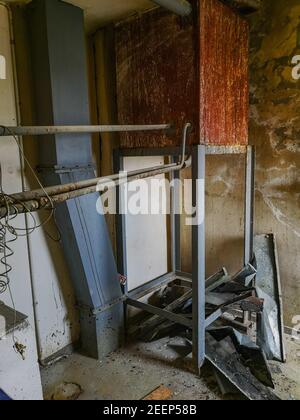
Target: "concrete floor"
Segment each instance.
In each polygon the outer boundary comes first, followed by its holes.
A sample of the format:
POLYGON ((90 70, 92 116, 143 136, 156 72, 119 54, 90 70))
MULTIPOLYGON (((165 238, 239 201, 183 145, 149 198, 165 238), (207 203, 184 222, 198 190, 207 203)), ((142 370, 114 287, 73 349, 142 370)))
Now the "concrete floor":
MULTIPOLYGON (((42 379, 44 387, 44 396, 46 400, 51 399, 57 388, 63 383, 74 383, 80 385, 82 392, 78 399, 83 400, 141 400, 159 386, 163 385, 171 390, 173 394, 172 400, 218 400, 222 399, 212 368, 207 365, 203 368, 200 378, 188 371, 183 361, 184 352, 186 351, 185 340, 181 338, 165 338, 153 343, 143 343, 131 344, 101 361, 96 361, 85 357, 79 354, 74 354, 61 360, 53 365, 42 369, 42 379)), ((289 357, 286 366, 272 362, 271 366, 277 386, 276 392, 284 399, 300 399, 300 344, 288 339, 287 344, 289 357)))
POLYGON ((300 341, 297 341, 289 337, 286 337, 287 363, 285 364, 274 363, 270 363, 273 375, 274 381, 276 385, 276 394, 284 400, 300 400, 300 341))

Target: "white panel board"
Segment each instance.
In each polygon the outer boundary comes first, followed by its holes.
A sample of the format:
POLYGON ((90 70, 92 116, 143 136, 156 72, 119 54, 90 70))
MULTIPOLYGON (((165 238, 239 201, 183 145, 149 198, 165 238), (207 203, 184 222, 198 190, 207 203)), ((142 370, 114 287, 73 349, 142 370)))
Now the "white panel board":
MULTIPOLYGON (((129 213, 125 217, 125 225, 127 264, 128 289, 132 290, 168 272, 168 256, 167 233, 167 216, 161 212, 161 214, 150 215, 140 214, 134 215, 129 213)), ((164 157, 126 157, 124 160, 124 170, 128 171, 147 168, 164 164, 164 157)), ((148 203, 151 199, 150 194, 150 187, 147 192, 141 186, 141 199, 145 199, 148 194, 148 203)), ((164 175, 160 175, 154 178, 143 180, 149 186, 152 179, 165 181, 164 175)), ((130 203, 136 193, 135 191, 128 191, 126 203, 130 203)), ((140 185, 140 180, 133 183, 129 183, 129 190, 134 189, 140 185)), ((166 194, 162 194, 159 205, 166 199, 166 194)), ((157 188, 153 193, 155 197, 159 197, 157 188)))
MULTIPOLYGON (((30 272, 27 241, 26 237, 22 237, 10 245, 15 254, 8 260, 13 269, 9 276, 13 299, 17 310, 28 315, 29 327, 24 330, 16 331, 15 335, 18 342, 26 346, 25 361, 14 351, 12 336, 10 335, 5 339, 0 340, 0 386, 15 399, 42 399, 42 391, 37 356, 35 330, 30 272)), ((0 56, 5 57, 5 78, 0 78, 0 124, 12 126, 17 124, 12 61, 8 13, 4 6, 0 4, 0 56)), ((22 176, 19 151, 14 138, 8 137, 0 139, 0 161, 2 173, 4 192, 11 193, 22 190, 22 176)), ((25 216, 18 216, 14 222, 14 227, 25 229, 25 216)), ((0 300, 12 307, 11 295, 7 292, 0 295, 0 300)), ((0 263, 0 270, 3 271, 3 267, 0 263)))

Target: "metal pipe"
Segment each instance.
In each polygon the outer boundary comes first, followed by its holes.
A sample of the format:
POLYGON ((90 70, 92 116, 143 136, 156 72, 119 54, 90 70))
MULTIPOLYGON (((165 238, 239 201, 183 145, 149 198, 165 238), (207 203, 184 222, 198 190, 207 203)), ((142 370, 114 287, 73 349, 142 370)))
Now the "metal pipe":
MULTIPOLYGON (((51 209, 55 205, 59 204, 68 200, 77 198, 92 193, 99 192, 99 184, 97 183, 89 187, 50 196, 50 199, 46 196, 31 200, 20 202, 12 201, 12 203, 7 206, 3 205, 0 208, 0 218, 6 217, 8 212, 11 215, 18 213, 19 214, 37 211, 41 209, 51 209)), ((147 178, 162 174, 180 170, 191 165, 190 159, 188 159, 182 167, 182 164, 168 165, 163 166, 156 169, 141 173, 137 175, 133 175, 130 171, 125 179, 121 177, 112 184, 111 180, 106 178, 106 180, 101 183, 102 189, 118 186, 125 183, 147 178)))
POLYGON ((165 8, 174 13, 182 17, 190 15, 192 12, 192 7, 190 3, 186 0, 153 0, 153 2, 160 6, 165 8))
MULTIPOLYGON (((101 186, 102 184, 106 184, 110 181, 116 181, 121 179, 125 179, 129 176, 137 176, 145 172, 145 170, 137 170, 129 173, 122 173, 104 177, 94 178, 77 182, 54 186, 50 187, 46 187, 43 189, 39 189, 26 192, 18 193, 10 195, 11 199, 15 201, 21 201, 38 200, 45 197, 50 196, 56 196, 62 194, 66 194, 74 191, 79 190, 90 188, 96 186, 101 186)), ((148 168, 148 171, 156 170, 157 169, 161 169, 162 166, 155 166, 157 167, 148 168)), ((168 167, 173 165, 164 165, 168 167)), ((1 204, 1 198, 0 201, 1 204)))
POLYGON ((93 133, 125 132, 132 132, 155 131, 167 131, 172 129, 172 124, 161 124, 159 125, 114 125, 82 126, 26 126, 10 127, 0 126, 0 137, 7 136, 40 136, 44 135, 67 134, 77 134, 82 133, 86 134, 93 133))
POLYGON ((51 208, 54 204, 58 204, 68 200, 99 191, 100 187, 105 188, 109 188, 120 185, 123 183, 129 182, 171 172, 179 171, 191 165, 190 159, 185 159, 187 136, 188 132, 191 127, 191 123, 187 123, 183 129, 182 146, 182 155, 181 162, 148 168, 143 170, 137 170, 126 173, 115 174, 110 177, 106 177, 96 178, 75 183, 55 186, 37 190, 10 195, 11 202, 8 207, 2 199, 2 205, 0 200, 0 218, 5 217, 7 213, 11 214, 20 213, 26 213, 30 211, 36 211, 43 208, 51 208))
MULTIPOLYGON (((161 166, 149 167, 151 168, 137 170, 126 173, 115 174, 111 176, 105 177, 95 178, 78 182, 44 188, 27 192, 25 192, 9 195, 13 200, 18 202, 23 201, 37 200, 44 197, 62 194, 67 193, 78 190, 92 187, 96 185, 99 186, 104 183, 107 183, 107 181, 114 181, 119 180, 123 178, 135 176, 145 173, 153 171, 159 170, 163 167, 161 166)), ((182 156, 180 165, 175 163, 168 165, 164 165, 163 168, 172 168, 177 165, 179 170, 183 169, 185 162, 187 136, 188 132, 191 128, 191 124, 187 123, 183 129, 182 144, 182 156)), ((1 204, 1 198, 0 201, 1 204)))

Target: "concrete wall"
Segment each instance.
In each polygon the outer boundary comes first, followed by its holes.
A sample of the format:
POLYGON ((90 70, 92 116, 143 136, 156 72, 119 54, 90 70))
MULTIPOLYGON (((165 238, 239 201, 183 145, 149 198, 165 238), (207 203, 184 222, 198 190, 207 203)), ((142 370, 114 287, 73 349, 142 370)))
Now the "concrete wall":
POLYGON ((293 317, 300 314, 300 260, 299 256, 300 244, 300 81, 292 78, 292 57, 300 54, 300 7, 299 0, 264 0, 261 12, 255 15, 252 20, 251 51, 251 101, 250 134, 251 142, 257 146, 256 231, 260 233, 271 232, 276 234, 279 247, 280 266, 283 286, 285 325, 293 326, 293 317))
MULTIPOLYGON (((14 336, 10 334, 0 341, 0 385, 13 399, 42 399, 42 391, 36 347, 35 321, 34 317, 29 257, 27 238, 23 236, 10 245, 14 255, 8 259, 8 263, 13 267, 9 277, 13 301, 8 290, 0 296, 0 300, 4 302, 11 307, 15 306, 17 310, 28 316, 28 325, 14 332, 14 336), (25 361, 20 355, 16 353, 13 347, 15 341, 25 346, 25 361)), ((8 13, 6 8, 0 4, 0 55, 5 56, 6 67, 5 78, 0 80, 0 124, 7 125, 15 125, 17 121, 17 116, 12 56, 8 13)), ((3 181, 3 188, 6 193, 11 193, 22 190, 23 178, 19 149, 14 139, 10 137, 1 138, 0 145, 0 159, 3 181)), ((25 229, 25 216, 18 216, 13 222, 13 227, 25 229)), ((4 271, 4 266, 0 263, 0 273, 4 271)), ((7 240, 12 239, 11 235, 7 235, 7 240)), ((24 235, 24 231, 19 233, 24 235)))

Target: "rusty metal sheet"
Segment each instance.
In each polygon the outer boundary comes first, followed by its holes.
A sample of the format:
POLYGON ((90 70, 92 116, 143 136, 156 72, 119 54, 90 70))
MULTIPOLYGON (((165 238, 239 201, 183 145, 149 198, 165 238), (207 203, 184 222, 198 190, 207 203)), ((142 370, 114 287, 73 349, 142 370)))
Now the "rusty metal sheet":
POLYGON ((160 8, 135 17, 116 25, 116 58, 118 115, 120 124, 135 124, 173 122, 177 128, 176 133, 168 135, 127 133, 121 135, 121 148, 154 147, 163 147, 179 145, 182 127, 187 121, 192 122, 194 129, 190 139, 193 144, 203 143, 215 145, 245 145, 248 141, 248 25, 243 19, 227 6, 216 0, 201 0, 199 9, 197 0, 193 0, 194 15, 188 18, 181 18, 160 8))
POLYGON ((249 88, 248 75, 248 56, 249 30, 248 23, 232 9, 217 0, 201 0, 200 15, 200 135, 202 143, 218 145, 244 145, 248 143, 249 88))

